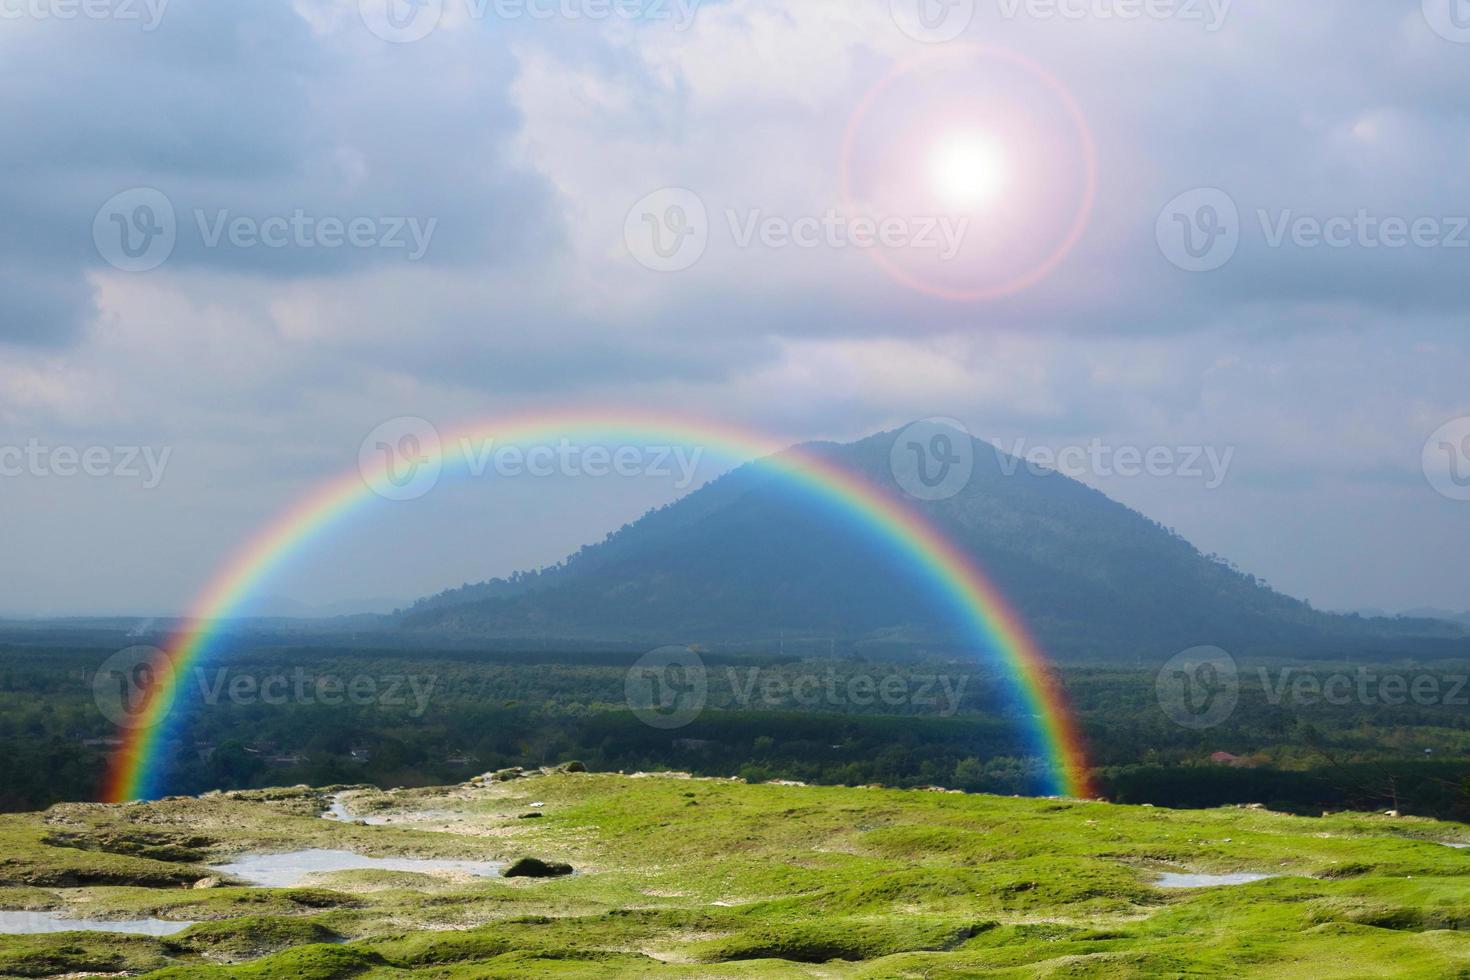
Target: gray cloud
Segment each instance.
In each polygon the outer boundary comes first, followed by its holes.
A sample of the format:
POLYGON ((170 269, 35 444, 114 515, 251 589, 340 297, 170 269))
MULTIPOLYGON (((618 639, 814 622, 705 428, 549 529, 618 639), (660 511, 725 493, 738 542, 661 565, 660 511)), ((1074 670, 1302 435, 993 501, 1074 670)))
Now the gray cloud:
MULTIPOLYGON (((841 207, 842 138, 866 90, 891 68, 925 52, 892 24, 886 0, 706 3, 687 32, 661 24, 472 21, 457 13, 417 44, 384 44, 362 26, 354 0, 264 0, 246 5, 173 0, 156 32, 117 22, 9 22, 0 38, 0 165, 0 345, 0 439, 151 440, 179 447, 178 476, 142 503, 117 487, 68 488, 68 511, 114 526, 101 556, 78 534, 18 595, 56 609, 130 579, 124 604, 174 609, 230 544, 316 479, 349 463, 361 435, 395 413, 453 421, 539 406, 617 401, 726 418, 796 437, 848 438, 930 414, 963 417, 977 433, 1049 442, 1210 443, 1239 449, 1229 484, 1207 496, 1171 483, 1121 482, 1103 488, 1275 581, 1331 605, 1470 605, 1459 576, 1428 538, 1469 542, 1462 515, 1423 487, 1417 456, 1429 431, 1470 407, 1463 380, 1469 248, 1272 245, 1259 218, 1454 218, 1470 213, 1470 49, 1435 35, 1412 0, 1356 7, 1325 0, 1235 0, 1219 32, 1188 23, 1002 18, 986 3, 968 39, 1021 53, 1065 83, 1086 116, 1098 153, 1098 196, 1084 235, 1048 278, 1006 298, 958 303, 905 288, 860 249, 739 247, 724 213, 796 219, 841 207), (255 226, 275 216, 435 223, 419 261, 394 248, 209 245, 198 226, 224 216, 255 226), (633 257, 623 229, 633 202, 664 186, 695 190, 714 222, 705 255, 684 272, 652 273, 633 257), (1241 215, 1239 248, 1220 269, 1192 274, 1171 263, 1155 227, 1166 202, 1195 187, 1225 190, 1241 215), (166 261, 147 272, 120 272, 93 245, 97 209, 117 192, 157 187, 175 210, 177 239, 166 261), (117 558, 156 535, 178 568, 154 584, 125 574, 117 558), (1373 567, 1345 577, 1347 542, 1364 523, 1375 527, 1373 567), (1292 545, 1294 514, 1311 494, 1310 528, 1292 545)), ((483 570, 467 555, 436 571, 427 557, 405 581, 364 571, 340 590, 405 595, 542 560, 649 503, 621 487, 613 504, 582 503, 566 534, 543 542, 523 519, 499 528, 509 555, 483 570)), ((964 120, 1041 91, 1013 73, 989 88, 983 71, 903 104, 864 145, 914 152, 908 167, 887 175, 901 190, 926 183, 925 144, 894 122, 942 103, 964 120)), ((45 553, 44 488, 29 487, 0 520, 45 553)), ((1066 155, 1045 173, 1069 174, 1066 155)))

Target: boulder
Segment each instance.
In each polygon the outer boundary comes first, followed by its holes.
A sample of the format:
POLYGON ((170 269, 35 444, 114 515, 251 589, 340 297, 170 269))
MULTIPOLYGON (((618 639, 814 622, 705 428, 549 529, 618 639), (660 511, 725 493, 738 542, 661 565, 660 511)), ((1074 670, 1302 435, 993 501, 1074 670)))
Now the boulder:
POLYGON ((505 878, 521 877, 546 878, 565 876, 571 874, 575 871, 569 864, 543 861, 533 857, 524 857, 512 864, 504 873, 505 878))

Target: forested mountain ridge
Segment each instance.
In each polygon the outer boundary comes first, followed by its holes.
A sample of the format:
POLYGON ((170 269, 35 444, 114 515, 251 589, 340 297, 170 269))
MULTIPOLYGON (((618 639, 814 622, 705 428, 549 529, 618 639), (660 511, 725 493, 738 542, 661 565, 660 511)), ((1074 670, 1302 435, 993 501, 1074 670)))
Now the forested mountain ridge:
MULTIPOLYGON (((878 636, 939 644, 953 638, 952 613, 938 605, 907 563, 829 505, 793 487, 769 468, 751 463, 611 534, 552 568, 452 590, 415 604, 402 619, 406 628, 516 636, 628 638, 649 642, 743 641, 776 637, 826 637, 843 644, 878 636)), ((921 510, 954 542, 973 556, 1054 656, 1155 659, 1203 643, 1245 652, 1328 655, 1340 647, 1368 648, 1459 636, 1449 624, 1404 620, 1367 620, 1324 613, 1195 548, 1181 536, 1075 479, 1033 469, 984 442, 973 440, 974 474, 954 497, 925 503, 905 496, 891 462, 897 431, 877 434, 852 444, 808 444, 802 451, 825 456, 921 510)))

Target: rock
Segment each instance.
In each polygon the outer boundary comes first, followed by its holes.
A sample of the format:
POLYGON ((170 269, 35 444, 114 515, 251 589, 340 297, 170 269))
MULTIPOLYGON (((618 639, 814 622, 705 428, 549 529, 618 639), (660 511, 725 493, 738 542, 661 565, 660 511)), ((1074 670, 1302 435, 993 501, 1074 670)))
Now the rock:
POLYGON ((582 773, 587 771, 585 764, 579 761, 570 761, 558 767, 559 771, 565 773, 582 773))
POLYGON ((195 881, 191 887, 196 890, 219 888, 221 884, 221 879, 216 876, 209 876, 195 881))
POLYGON ((544 817, 544 813, 537 811, 524 813, 519 815, 518 819, 535 819, 544 817))
POLYGON ((1401 816, 1400 810, 1392 809, 1384 812, 1385 817, 1397 818, 1401 816))
POLYGON ((525 857, 515 862, 503 873, 506 878, 520 877, 547 878, 564 876, 572 874, 574 870, 569 864, 543 861, 533 857, 525 857))
POLYGON ((497 781, 511 781, 522 777, 524 771, 519 767, 498 770, 493 775, 493 779, 497 781))

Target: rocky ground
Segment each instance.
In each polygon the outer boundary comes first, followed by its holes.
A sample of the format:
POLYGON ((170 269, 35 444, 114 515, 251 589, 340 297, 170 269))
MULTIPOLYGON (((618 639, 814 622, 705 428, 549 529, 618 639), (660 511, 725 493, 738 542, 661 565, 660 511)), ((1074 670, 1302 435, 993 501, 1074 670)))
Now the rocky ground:
POLYGON ((0 976, 125 975, 269 978, 607 976, 1137 976, 1470 977, 1470 849, 1470 827, 1387 815, 1284 816, 1258 808, 1192 811, 915 791, 748 784, 667 774, 623 776, 551 771, 487 777, 455 787, 387 792, 343 787, 221 793, 132 805, 66 804, 41 813, 0 817, 0 909, 40 916, 197 923, 169 936, 81 932, 0 936, 0 976), (348 870, 314 874, 287 888, 256 887, 211 867, 246 855, 329 848, 367 857, 492 862, 505 874, 483 878, 461 870, 348 870), (1271 875, 1254 883, 1180 889, 1158 887, 1163 873, 1271 875), (334 802, 347 819, 322 818, 334 802))

